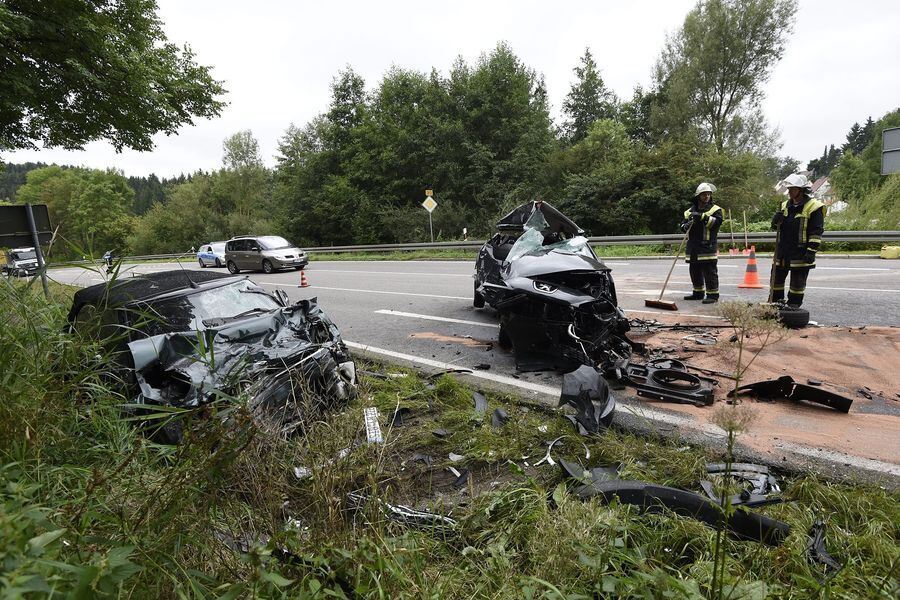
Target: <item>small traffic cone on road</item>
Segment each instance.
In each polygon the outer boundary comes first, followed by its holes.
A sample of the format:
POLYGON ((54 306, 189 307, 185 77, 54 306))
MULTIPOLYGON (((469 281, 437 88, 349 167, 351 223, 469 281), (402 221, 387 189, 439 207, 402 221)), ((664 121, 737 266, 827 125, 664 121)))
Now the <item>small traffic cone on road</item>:
POLYGON ((300 283, 298 287, 302 288, 309 287, 310 287, 310 285, 307 278, 305 274, 305 271, 301 269, 300 274, 301 274, 300 279, 300 283))
POLYGON ((743 282, 737 286, 739 288, 762 289, 764 286, 760 284, 754 248, 751 248, 743 282))

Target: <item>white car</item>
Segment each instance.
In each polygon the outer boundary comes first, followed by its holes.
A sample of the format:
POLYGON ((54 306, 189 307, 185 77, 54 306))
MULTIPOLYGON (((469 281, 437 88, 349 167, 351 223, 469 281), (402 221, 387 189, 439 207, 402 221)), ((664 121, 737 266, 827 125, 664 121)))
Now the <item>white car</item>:
POLYGON ((201 267, 213 266, 217 267, 221 267, 225 266, 225 241, 219 241, 201 246, 197 254, 198 261, 201 267))

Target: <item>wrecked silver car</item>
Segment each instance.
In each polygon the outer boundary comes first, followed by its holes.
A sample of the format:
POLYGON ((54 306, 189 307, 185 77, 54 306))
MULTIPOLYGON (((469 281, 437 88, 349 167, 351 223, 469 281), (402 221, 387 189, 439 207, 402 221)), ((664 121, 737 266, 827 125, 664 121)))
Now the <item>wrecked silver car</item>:
POLYGON ((632 346, 624 335, 629 329, 628 319, 617 304, 615 286, 609 269, 596 255, 578 226, 546 202, 534 201, 521 205, 502 218, 497 225, 498 232, 481 249, 476 262, 473 305, 478 309, 488 304, 500 313, 500 345, 513 348, 518 370, 547 368, 569 369, 580 364, 609 366, 629 358, 632 346))
MULTIPOLYGON (((68 320, 74 330, 88 329, 114 346, 114 360, 123 366, 132 404, 181 408, 198 407, 218 399, 244 398, 257 420, 286 436, 302 430, 310 411, 345 402, 356 395, 356 370, 337 328, 313 299, 290 303, 285 292, 270 293, 244 276, 231 276, 217 273, 179 270, 138 276, 89 287, 75 293, 68 320)), ((170 441, 178 441, 180 427, 161 432, 170 441)))

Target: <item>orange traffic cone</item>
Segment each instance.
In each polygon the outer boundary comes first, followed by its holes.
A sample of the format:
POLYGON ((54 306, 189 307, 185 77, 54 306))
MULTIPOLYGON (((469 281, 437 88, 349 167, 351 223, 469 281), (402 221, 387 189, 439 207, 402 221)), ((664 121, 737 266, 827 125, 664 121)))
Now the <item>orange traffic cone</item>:
POLYGON ((307 278, 305 274, 305 271, 301 269, 301 275, 299 287, 301 288, 310 287, 310 285, 307 278))
POLYGON ((761 289, 765 287, 760 284, 755 253, 755 247, 751 248, 745 273, 744 281, 738 285, 738 288, 742 288, 761 289))

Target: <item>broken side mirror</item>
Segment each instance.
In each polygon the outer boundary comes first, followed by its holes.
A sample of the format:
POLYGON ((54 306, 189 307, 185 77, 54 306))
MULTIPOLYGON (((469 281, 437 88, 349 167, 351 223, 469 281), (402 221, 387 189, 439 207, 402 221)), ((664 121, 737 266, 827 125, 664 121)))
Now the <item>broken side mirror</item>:
POLYGON ((274 292, 275 295, 282 304, 285 307, 290 305, 290 300, 287 294, 284 290, 279 289, 274 292))

